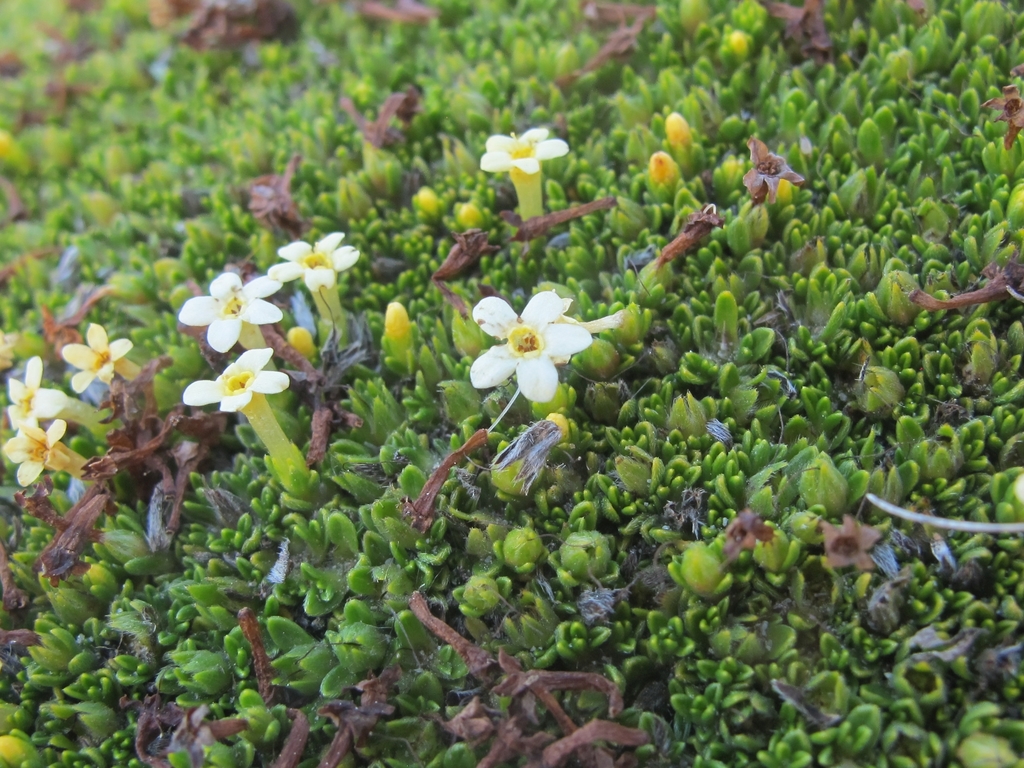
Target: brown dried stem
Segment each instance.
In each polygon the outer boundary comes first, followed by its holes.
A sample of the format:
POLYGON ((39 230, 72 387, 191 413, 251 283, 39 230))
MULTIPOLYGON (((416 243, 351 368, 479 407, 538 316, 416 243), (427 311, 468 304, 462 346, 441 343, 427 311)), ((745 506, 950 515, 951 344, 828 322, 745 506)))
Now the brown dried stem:
POLYGON ((609 721, 594 719, 572 733, 548 746, 543 750, 541 766, 545 768, 558 768, 565 763, 574 752, 586 747, 592 747, 596 741, 604 741, 623 746, 636 747, 649 743, 649 736, 645 731, 625 726, 609 721))
POLYGON ((497 665, 495 659, 488 653, 464 638, 442 620, 433 616, 422 592, 414 592, 410 599, 408 608, 426 628, 439 639, 451 646, 465 662, 471 674, 483 680, 489 680, 497 665))
POLYGON ((553 227, 598 211, 612 209, 618 204, 615 196, 608 196, 594 201, 529 219, 525 221, 513 211, 502 211, 500 215, 509 224, 518 229, 512 241, 527 242, 542 236, 553 227))
POLYGON ((267 706, 272 706, 277 689, 273 682, 274 670, 264 645, 259 623, 255 614, 250 608, 246 607, 240 610, 237 616, 242 633, 251 646, 253 665, 257 680, 259 694, 267 706))
POLYGON ((357 5, 358 12, 363 16, 369 19, 398 23, 405 23, 425 25, 440 14, 438 10, 424 5, 414 0, 399 0, 393 7, 374 0, 365 0, 357 5))
POLYGON ((411 521, 411 525, 421 533, 425 533, 433 522, 435 514, 434 509, 435 499, 453 467, 470 453, 480 447, 486 445, 488 434, 487 429, 479 429, 471 436, 464 445, 450 453, 433 472, 415 501, 405 500, 403 504, 403 512, 411 521))
POLYGON ((910 301, 930 311, 957 309, 1002 300, 1012 296, 1016 298, 1024 284, 1024 265, 1020 264, 1015 257, 1003 269, 994 263, 987 265, 981 274, 990 280, 984 287, 974 291, 963 293, 945 300, 935 298, 919 289, 913 290, 908 297, 910 301))
POLYGON ((620 59, 627 56, 635 50, 638 37, 649 17, 644 14, 636 14, 633 25, 620 27, 611 34, 608 39, 591 59, 580 69, 559 78, 555 81, 561 88, 572 84, 576 79, 589 72, 595 71, 605 64, 614 59, 620 59))
POLYGON ((448 302, 464 317, 468 317, 469 311, 463 299, 448 288, 446 281, 453 279, 467 269, 476 264, 483 255, 500 250, 488 243, 488 233, 478 229, 470 229, 463 233, 453 232, 454 244, 443 262, 431 277, 432 281, 448 302))
POLYGON ((25 608, 29 605, 30 599, 28 595, 17 586, 5 546, 0 541, 0 586, 3 590, 2 605, 6 611, 11 612, 25 608))
POLYGON ((302 158, 300 154, 294 154, 289 161, 282 175, 272 174, 261 176, 250 182, 249 189, 250 196, 249 209, 258 221, 270 228, 279 228, 294 238, 298 238, 304 230, 304 222, 291 195, 291 182, 302 158))
POLYGON ((339 105, 349 116, 358 127, 365 140, 377 149, 402 141, 404 137, 402 131, 390 125, 391 119, 398 118, 407 129, 414 115, 421 111, 419 91, 413 86, 409 86, 404 92, 390 94, 381 106, 378 116, 375 120, 369 121, 357 110, 352 100, 346 96, 339 98, 339 105))
POLYGON ((308 740, 310 729, 309 720, 301 710, 288 708, 285 712, 292 721, 292 727, 288 737, 277 758, 270 768, 297 768, 308 740))
POLYGON ((713 206, 707 206, 703 210, 690 214, 682 230, 676 238, 666 245, 657 259, 656 266, 661 267, 682 255, 695 246, 714 229, 724 224, 724 219, 718 215, 713 206))

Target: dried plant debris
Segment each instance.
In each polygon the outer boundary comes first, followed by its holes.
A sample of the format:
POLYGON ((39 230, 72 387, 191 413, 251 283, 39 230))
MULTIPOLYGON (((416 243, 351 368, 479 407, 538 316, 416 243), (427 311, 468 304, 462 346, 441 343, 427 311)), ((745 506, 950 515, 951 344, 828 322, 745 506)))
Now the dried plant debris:
POLYGON ((647 14, 635 14, 633 24, 626 26, 621 26, 610 35, 608 39, 591 59, 579 69, 572 73, 559 78, 558 83, 561 87, 566 87, 580 77, 590 72, 594 72, 604 65, 614 60, 622 60, 633 52, 636 48, 638 37, 649 17, 647 14))
POLYGON ((184 711, 174 703, 162 704, 160 694, 153 694, 145 697, 142 702, 123 696, 120 701, 120 709, 131 709, 137 713, 137 721, 135 731, 135 749, 138 759, 152 768, 170 768, 170 762, 163 758, 169 751, 170 734, 181 724, 184 718, 184 711))
POLYGON ((205 748, 219 741, 241 733, 249 726, 245 719, 233 718, 210 721, 205 719, 210 710, 209 706, 204 705, 184 710, 181 721, 173 734, 167 752, 187 752, 192 768, 201 768, 206 764, 205 755, 205 748))
POLYGON ((982 271, 982 276, 988 280, 985 286, 977 290, 963 293, 945 300, 935 298, 919 289, 913 289, 909 295, 909 300, 929 311, 934 311, 963 308, 1001 300, 1012 297, 1024 302, 1024 266, 1014 257, 1003 268, 994 262, 987 265, 982 271))
POLYGON ((6 547, 0 542, 0 586, 3 592, 2 604, 5 611, 12 612, 28 607, 30 598, 27 593, 18 587, 14 579, 14 575, 11 569, 6 547))
POLYGON ((460 275, 475 265, 483 255, 499 251, 498 247, 488 244, 489 234, 479 229, 470 229, 462 233, 452 232, 455 243, 451 248, 445 259, 431 277, 433 283, 452 306, 464 317, 469 317, 469 309, 463 299, 448 287, 447 283, 460 275))
POLYGON ((0 222, 0 228, 8 224, 28 218, 28 211, 23 202, 21 197, 13 183, 4 176, 0 176, 0 190, 2 190, 6 198, 6 211, 5 216, 0 222))
POLYGON ((736 559, 742 550, 753 550, 758 541, 765 542, 771 541, 775 534, 774 529, 767 525, 760 516, 748 509, 739 512, 734 519, 730 522, 725 531, 726 542, 723 550, 728 562, 736 559))
POLYGON ((1014 85, 1007 85, 1002 88, 1003 96, 988 100, 981 105, 982 107, 1001 110, 1000 114, 995 118, 996 122, 1005 122, 1009 125, 1004 140, 1004 148, 1008 150, 1012 147, 1017 136, 1024 127, 1024 101, 1021 97, 1018 87, 1014 85))
POLYGON ((249 184, 249 209, 258 220, 267 227, 280 229, 294 240, 299 238, 305 228, 305 224, 291 195, 291 186, 294 175, 301 161, 301 156, 295 153, 288 163, 282 175, 271 174, 256 178, 249 184))
POLYGON ((875 563, 870 554, 870 550, 881 539, 881 533, 872 527, 858 523, 852 516, 845 514, 842 527, 837 527, 823 520, 819 524, 823 535, 827 562, 832 569, 853 565, 862 570, 868 571, 874 569, 875 563))
POLYGON ((590 202, 540 216, 531 218, 525 221, 517 214, 511 211, 502 211, 501 216, 510 225, 518 229, 512 240, 519 242, 527 242, 544 235, 553 227, 598 211, 612 209, 618 204, 615 196, 608 196, 590 202))
POLYGON ((464 638, 442 620, 433 616, 426 599, 421 592, 415 592, 409 599, 409 609, 424 626, 429 631, 441 640, 451 646, 466 663, 470 673, 483 680, 489 680, 497 665, 493 656, 464 638))
POLYGON ((357 4, 356 8, 361 15, 369 19, 398 23, 421 25, 427 24, 439 15, 439 11, 416 0, 397 0, 392 5, 374 0, 364 0, 357 4))
POLYGON ((657 6, 626 3, 602 2, 598 0, 589 0, 583 4, 582 12, 587 21, 612 24, 624 25, 630 20, 640 18, 654 20, 657 15, 657 6))
POLYGON ((513 482, 522 485, 525 491, 529 490, 546 466, 547 458, 552 449, 562 441, 564 436, 559 425, 547 419, 543 419, 533 424, 496 456, 491 466, 493 471, 503 471, 519 461, 520 465, 513 482))
POLYGON ((290 41, 296 37, 298 30, 298 21, 293 7, 285 0, 204 0, 193 13, 191 24, 182 37, 183 42, 198 50, 225 49, 238 48, 255 41, 277 40, 290 41))
POLYGON ((768 203, 775 203, 780 182, 784 180, 800 187, 805 183, 805 179, 791 169, 785 159, 770 152, 765 144, 755 137, 751 137, 748 143, 754 167, 742 178, 755 204, 763 203, 767 197, 768 203))
POLYGON ((702 210, 689 215, 681 232, 663 248, 656 262, 656 266, 662 266, 672 261, 695 247, 708 235, 715 229, 724 225, 725 221, 718 213, 713 205, 709 205, 702 210))
POLYGON ((435 514, 435 499, 452 468, 474 451, 486 445, 488 433, 484 428, 477 431, 459 448, 449 454, 432 473, 416 500, 406 499, 403 503, 403 511, 414 528, 422 533, 427 531, 433 523, 435 514))
POLYGON ((309 720, 301 710, 289 708, 286 712, 288 717, 293 723, 287 739, 282 747, 277 759, 271 764, 271 768, 297 768, 304 752, 309 737, 310 729, 309 720))
POLYGON ((824 3, 820 0, 806 0, 801 8, 784 3, 761 1, 772 16, 784 20, 786 24, 785 31, 787 37, 800 43, 803 54, 812 57, 820 64, 826 62, 831 55, 833 44, 825 26, 824 15, 824 3))
POLYGON ((819 729, 829 728, 843 720, 842 716, 827 713, 811 703, 803 690, 780 680, 772 680, 771 685, 774 691, 787 703, 791 705, 811 724, 819 729))
POLYGON ((375 120, 369 121, 357 110, 353 100, 346 96, 340 98, 339 105, 349 116, 358 127, 366 142, 379 149, 404 140, 404 135, 402 131, 391 125, 391 121, 397 118, 407 130, 415 115, 421 111, 420 92, 415 86, 409 85, 405 91, 389 95, 382 105, 375 120))

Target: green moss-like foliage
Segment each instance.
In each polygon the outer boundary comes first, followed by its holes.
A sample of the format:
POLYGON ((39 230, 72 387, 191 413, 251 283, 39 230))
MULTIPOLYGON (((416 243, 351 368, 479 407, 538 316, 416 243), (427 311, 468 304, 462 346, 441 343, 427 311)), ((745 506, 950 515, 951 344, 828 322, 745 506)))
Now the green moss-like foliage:
MULTIPOLYGON (((42 641, 0 674, 0 764, 142 767, 133 747, 137 715, 118 704, 156 692, 183 705, 210 704, 213 718, 246 717, 249 729, 207 750, 210 766, 270 766, 290 728, 284 705, 263 707, 237 611, 256 611, 279 684, 298 696, 313 723, 302 766, 315 766, 332 732, 317 705, 397 661, 396 715, 379 725, 361 751, 375 765, 471 768, 488 747, 456 744, 440 728, 477 684, 458 655, 427 633, 407 609, 409 594, 422 589, 465 636, 535 667, 598 671, 621 686, 627 706, 619 721, 649 731, 652 743, 636 751, 643 764, 708 766, 1009 766, 1023 753, 1024 560, 1020 538, 938 533, 892 519, 862 503, 868 491, 941 517, 1010 522, 1024 520, 1013 486, 1024 458, 1024 308, 1012 299, 957 311, 927 312, 907 299, 914 287, 941 298, 981 285, 987 264, 1005 265, 1021 245, 1024 142, 1002 146, 1007 126, 981 104, 1015 81, 1024 13, 1000 2, 925 0, 923 13, 898 0, 824 3, 834 55, 816 64, 754 0, 662 0, 627 58, 566 81, 608 38, 574 0, 436 0, 439 17, 423 27, 365 20, 347 3, 297 2, 298 39, 200 54, 176 40, 187 21, 154 30, 144 0, 109 0, 81 13, 52 0, 5 0, 0 51, 15 51, 25 70, 0 80, 0 171, 24 201, 25 217, 0 228, 0 267, 20 263, 0 291, 0 329, 22 333, 17 362, 42 353, 51 383, 69 392, 70 372, 43 339, 43 313, 71 312, 93 286, 111 290, 85 317, 134 342, 133 360, 173 355, 154 387, 163 414, 176 405, 187 383, 216 375, 175 321, 181 304, 231 263, 266 271, 290 237, 261 225, 248 209, 248 182, 302 155, 291 189, 310 240, 341 229, 363 257, 341 280, 342 305, 367 328, 366 354, 345 372, 343 403, 363 424, 335 428, 311 491, 285 494, 251 429, 236 419, 191 480, 181 527, 165 553, 146 543, 148 499, 126 478, 116 478, 117 512, 99 522, 107 540, 84 550, 89 571, 52 587, 31 569, 53 532, 16 508, 11 464, 0 489, 0 530, 28 608, 0 615, 2 627, 35 629, 42 641), (491 458, 533 422, 555 411, 568 418, 569 433, 533 486, 488 472, 483 453, 448 477, 437 499, 438 519, 421 535, 403 515, 402 497, 415 497, 441 459, 500 414, 514 387, 479 392, 468 385, 470 364, 491 341, 454 312, 430 279, 464 229, 482 227, 498 249, 449 285, 471 305, 488 285, 521 307, 541 287, 575 298, 574 316, 589 321, 626 308, 626 322, 565 368, 553 404, 517 402, 487 439, 491 458), (545 125, 567 140, 571 153, 543 166, 548 211, 613 195, 618 206, 574 221, 523 247, 498 214, 516 204, 510 180, 477 170, 487 137, 545 125), (372 149, 337 103, 344 94, 371 118, 389 93, 418 86, 423 106, 397 144, 372 149), (883 532, 874 574, 828 567, 818 520, 840 524, 847 513, 883 532), (753 206, 743 182, 754 135, 807 180, 764 206, 753 206), (711 202, 727 223, 685 256, 661 268, 651 261, 691 214, 711 202), (723 556, 724 527, 748 506, 779 532, 732 561, 723 556), (409 310, 413 345, 382 345, 386 304, 398 300, 409 310), (666 116, 677 111, 689 123, 690 144, 667 141, 666 116), (663 149, 670 173, 652 179, 648 159, 663 149)), ((309 441, 311 413, 289 394, 273 402, 289 436, 309 441)), ((563 704, 578 722, 605 714, 591 694, 565 694, 563 704)), ((79 429, 68 442, 85 457, 105 452, 104 437, 79 429)), ((56 475, 56 505, 68 509, 69 477, 56 475)), ((285 329, 303 320, 301 307, 285 303, 285 329)))

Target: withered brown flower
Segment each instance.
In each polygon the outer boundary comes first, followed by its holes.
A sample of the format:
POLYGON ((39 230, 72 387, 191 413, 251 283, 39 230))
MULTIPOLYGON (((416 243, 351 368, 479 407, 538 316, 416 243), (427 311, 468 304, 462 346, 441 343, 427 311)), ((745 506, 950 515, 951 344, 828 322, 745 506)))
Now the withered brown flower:
POLYGON ((1008 123, 1008 130, 1004 140, 1004 148, 1009 150, 1017 136, 1024 126, 1024 100, 1022 100, 1017 86, 1009 85, 1002 88, 1003 97, 991 99, 983 103, 982 107, 1002 110, 1001 114, 995 118, 996 122, 1002 121, 1008 123))
POLYGON ((828 565, 833 568, 837 568, 854 565, 861 570, 873 570, 876 565, 868 553, 881 537, 881 533, 872 527, 859 524, 851 515, 845 515, 842 527, 838 528, 823 520, 820 525, 824 538, 824 543, 828 565))
POLYGON ((725 529, 726 542, 723 550, 727 561, 734 561, 744 549, 753 549, 758 541, 767 542, 773 540, 775 530, 768 526, 760 516, 748 509, 744 509, 738 513, 725 529))
POLYGON ((775 203, 780 181, 785 180, 797 186, 802 186, 806 180, 790 168, 785 159, 770 152, 765 144, 755 137, 751 137, 748 142, 753 168, 744 175, 743 181, 750 193, 755 204, 763 203, 766 197, 770 203, 775 203))
POLYGON ((805 56, 810 56, 821 65, 831 56, 832 44, 825 25, 823 0, 805 0, 803 7, 791 6, 786 3, 774 2, 762 2, 771 15, 786 21, 785 36, 801 42, 801 49, 805 56))

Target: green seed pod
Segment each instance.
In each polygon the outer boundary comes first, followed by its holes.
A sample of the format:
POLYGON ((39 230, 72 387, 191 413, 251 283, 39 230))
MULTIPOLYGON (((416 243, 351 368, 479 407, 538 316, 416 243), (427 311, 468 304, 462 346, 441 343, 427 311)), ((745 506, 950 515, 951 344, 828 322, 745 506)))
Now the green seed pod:
POLYGON ((470 229, 480 228, 485 224, 484 214, 474 202, 469 202, 456 205, 455 221, 462 231, 470 229))
POLYGON ((846 478, 839 472, 828 455, 821 453, 801 474, 799 484, 800 497, 808 507, 821 505, 830 517, 837 517, 847 508, 848 494, 848 486, 846 478))
POLYGON ((589 347, 573 356, 572 361, 573 367, 588 378, 600 381, 611 379, 616 373, 621 363, 620 355, 613 344, 600 338, 595 338, 589 347))
POLYGON ((671 155, 663 151, 658 151, 651 155, 648 164, 647 172, 645 177, 648 190, 654 199, 661 203, 669 203, 673 201, 681 178, 680 167, 671 155))
POLYGON ((897 404, 903 400, 905 392, 897 374, 887 368, 876 366, 868 366, 865 371, 856 389, 858 406, 866 413, 873 416, 881 417, 889 414, 897 404))
POLYGON ((643 498, 647 496, 651 489, 651 475, 652 465, 650 461, 644 461, 619 455, 614 458, 615 467, 621 481, 628 491, 638 497, 643 498))
POLYGON ((557 571, 559 580, 567 587, 573 587, 583 583, 602 578, 608 572, 612 554, 607 537, 594 531, 569 533, 559 550, 558 557, 560 566, 557 571))
POLYGON ((120 212, 120 206, 116 199, 103 191, 92 191, 80 195, 82 203, 92 220, 101 226, 108 226, 120 212))
POLYGON ((968 348, 968 357, 963 369, 964 381, 974 387, 985 387, 990 383, 999 365, 998 343, 987 322, 981 319, 970 324, 966 332, 968 348))
POLYGON ((495 554, 518 574, 527 574, 531 572, 545 559, 547 552, 537 531, 531 528, 518 528, 510 531, 503 540, 495 543, 495 554))
POLYGON ((454 595, 459 604, 459 609, 464 615, 478 618, 496 608, 501 602, 502 598, 496 581, 492 577, 481 575, 473 575, 465 585, 455 590, 454 595))
POLYGON ((778 530, 772 523, 767 524, 776 530, 771 540, 767 541, 759 541, 754 545, 753 560, 770 573, 783 573, 794 565, 799 558, 802 548, 799 541, 791 541, 786 534, 778 530))
POLYGON ((486 341, 490 338, 471 317, 464 317, 459 313, 454 313, 451 327, 453 344, 459 353, 464 356, 475 358, 481 353, 486 341))
POLYGON ((893 323, 903 326, 909 325, 920 312, 921 308, 909 300, 909 295, 911 291, 919 287, 914 277, 907 272, 900 270, 894 270, 886 273, 882 278, 876 290, 875 295, 882 310, 893 323))
POLYGON ((618 383, 604 383, 600 382, 589 385, 584 396, 584 405, 588 413, 599 423, 607 425, 614 425, 617 421, 619 412, 621 407, 620 388, 618 383))
POLYGON ((675 557, 669 567, 669 572, 673 580, 699 596, 708 599, 722 596, 732 584, 732 577, 727 572, 720 546, 696 542, 687 547, 681 557, 675 557))

